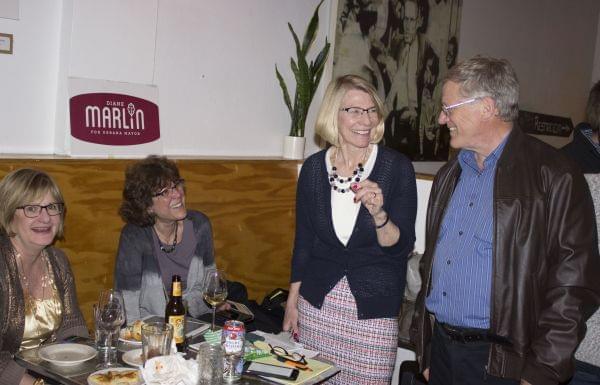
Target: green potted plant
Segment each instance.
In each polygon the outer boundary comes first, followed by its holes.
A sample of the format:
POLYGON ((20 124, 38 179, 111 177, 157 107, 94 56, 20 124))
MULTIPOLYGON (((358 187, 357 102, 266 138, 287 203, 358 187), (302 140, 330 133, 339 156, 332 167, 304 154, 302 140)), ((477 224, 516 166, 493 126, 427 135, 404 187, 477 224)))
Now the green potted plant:
POLYGON ((314 41, 319 21, 318 12, 323 0, 317 6, 306 30, 302 44, 290 23, 288 25, 296 46, 296 59, 290 57, 290 65, 296 81, 296 85, 293 104, 289 94, 287 86, 276 65, 276 75, 283 94, 283 98, 291 117, 291 128, 288 136, 284 138, 284 145, 283 158, 302 159, 304 155, 304 148, 305 140, 304 136, 305 124, 309 108, 321 78, 330 47, 330 43, 325 38, 325 45, 313 61, 307 62, 307 55, 314 41))

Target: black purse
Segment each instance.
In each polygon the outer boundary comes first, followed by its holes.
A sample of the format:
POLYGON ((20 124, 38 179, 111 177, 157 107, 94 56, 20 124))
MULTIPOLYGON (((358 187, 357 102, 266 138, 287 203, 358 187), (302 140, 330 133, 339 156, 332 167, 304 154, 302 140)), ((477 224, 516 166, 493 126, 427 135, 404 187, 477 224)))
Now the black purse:
POLYGON ((260 306, 264 313, 265 313, 277 324, 282 325, 285 313, 285 309, 286 303, 289 293, 289 291, 281 288, 277 288, 265 296, 260 306))

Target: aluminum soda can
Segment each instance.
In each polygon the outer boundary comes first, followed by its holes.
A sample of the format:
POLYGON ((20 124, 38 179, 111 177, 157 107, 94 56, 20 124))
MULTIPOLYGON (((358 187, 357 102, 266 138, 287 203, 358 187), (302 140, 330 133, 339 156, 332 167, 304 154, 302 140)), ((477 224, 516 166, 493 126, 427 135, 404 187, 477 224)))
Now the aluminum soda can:
POLYGON ((223 378, 228 382, 236 381, 241 378, 244 362, 243 357, 244 353, 245 331, 245 326, 243 322, 234 320, 229 320, 224 323, 222 330, 221 341, 223 348, 223 378))

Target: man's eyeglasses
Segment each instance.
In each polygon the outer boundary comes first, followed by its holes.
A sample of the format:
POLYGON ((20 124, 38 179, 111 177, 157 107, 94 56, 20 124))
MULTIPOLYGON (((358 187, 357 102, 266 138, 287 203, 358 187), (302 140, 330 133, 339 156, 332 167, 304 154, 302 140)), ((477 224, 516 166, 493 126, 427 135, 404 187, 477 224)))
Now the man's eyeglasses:
POLYGON ((366 109, 358 107, 350 107, 346 108, 340 108, 340 111, 346 112, 348 114, 352 117, 355 118, 360 118, 366 113, 369 118, 372 119, 378 118, 378 109, 375 107, 368 108, 366 109))
POLYGON ((179 190, 181 192, 183 189, 185 183, 184 179, 178 179, 172 183, 170 187, 166 187, 157 192, 153 194, 153 197, 161 197, 166 198, 170 197, 175 189, 179 190))
POLYGON ((450 116, 451 111, 457 108, 474 102, 480 99, 478 98, 470 98, 472 99, 467 99, 467 100, 456 103, 449 106, 445 106, 443 103, 441 107, 443 113, 448 117, 450 116))
POLYGON ((45 206, 39 205, 24 205, 16 208, 18 209, 22 209, 25 216, 29 218, 33 218, 38 217, 41 213, 44 208, 49 216, 54 216, 58 215, 62 213, 64 209, 64 203, 51 203, 45 206))
POLYGON ((275 355, 278 361, 290 364, 295 367, 301 370, 309 370, 307 362, 305 356, 298 353, 289 353, 285 348, 278 346, 273 346, 269 344, 271 354, 275 355))

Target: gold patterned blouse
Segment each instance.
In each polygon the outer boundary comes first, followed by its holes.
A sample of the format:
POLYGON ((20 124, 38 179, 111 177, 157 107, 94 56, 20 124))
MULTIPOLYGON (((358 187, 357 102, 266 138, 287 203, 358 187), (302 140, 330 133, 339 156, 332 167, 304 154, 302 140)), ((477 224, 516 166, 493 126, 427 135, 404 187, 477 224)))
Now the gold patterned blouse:
POLYGON ((24 287, 25 303, 25 325, 20 350, 28 349, 37 347, 51 336, 60 326, 62 315, 62 304, 54 280, 53 272, 48 258, 45 252, 41 253, 46 263, 47 269, 47 274, 42 279, 42 287, 51 289, 51 294, 50 298, 44 299, 33 298, 29 293, 26 287, 24 287))

